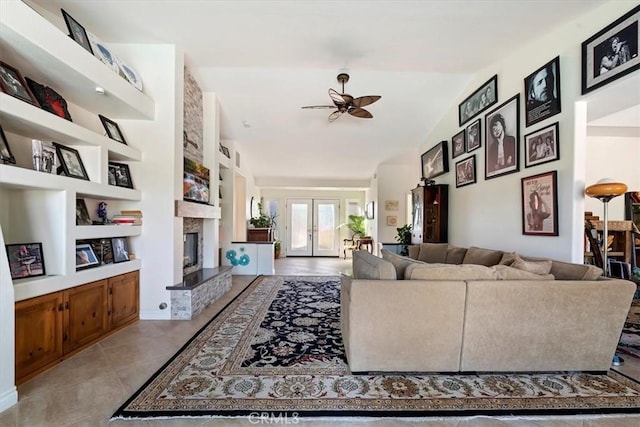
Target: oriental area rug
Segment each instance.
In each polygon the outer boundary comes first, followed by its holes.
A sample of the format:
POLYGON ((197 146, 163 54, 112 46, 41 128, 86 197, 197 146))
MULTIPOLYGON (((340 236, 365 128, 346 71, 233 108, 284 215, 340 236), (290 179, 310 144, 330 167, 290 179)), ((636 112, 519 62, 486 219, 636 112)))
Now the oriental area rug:
POLYGON ((531 415, 596 414, 637 412, 640 407, 640 384, 614 371, 602 375, 573 372, 530 374, 420 374, 374 373, 351 375, 346 361, 340 331, 340 285, 338 276, 260 276, 205 326, 131 397, 113 414, 113 419, 192 417, 238 417, 264 411, 281 416, 308 417, 426 417, 520 414, 531 415))
POLYGON ((640 358, 640 299, 634 299, 632 303, 630 311, 625 323, 619 345, 617 350, 618 354, 622 355, 625 354, 636 358, 640 358))

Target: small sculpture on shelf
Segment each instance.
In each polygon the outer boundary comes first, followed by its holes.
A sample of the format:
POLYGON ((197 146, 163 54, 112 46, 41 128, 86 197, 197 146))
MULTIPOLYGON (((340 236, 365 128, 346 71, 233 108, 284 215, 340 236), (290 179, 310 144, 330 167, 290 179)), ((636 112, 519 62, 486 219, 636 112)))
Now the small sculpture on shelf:
POLYGON ((99 203, 97 212, 98 216, 102 220, 101 223, 106 225, 109 221, 107 217, 107 208, 106 210, 107 203, 103 201, 99 203))

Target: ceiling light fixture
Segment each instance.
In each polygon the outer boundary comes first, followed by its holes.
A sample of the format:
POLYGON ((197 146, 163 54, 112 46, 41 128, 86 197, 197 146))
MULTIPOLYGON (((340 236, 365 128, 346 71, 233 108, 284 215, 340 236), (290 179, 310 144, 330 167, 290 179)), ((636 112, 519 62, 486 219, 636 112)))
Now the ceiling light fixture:
POLYGON ((100 95, 104 95, 105 93, 105 89, 101 87, 97 86, 95 89, 95 92, 100 95))
POLYGON ((246 120, 243 120, 242 123, 243 127, 247 128, 251 128, 251 124, 246 120))

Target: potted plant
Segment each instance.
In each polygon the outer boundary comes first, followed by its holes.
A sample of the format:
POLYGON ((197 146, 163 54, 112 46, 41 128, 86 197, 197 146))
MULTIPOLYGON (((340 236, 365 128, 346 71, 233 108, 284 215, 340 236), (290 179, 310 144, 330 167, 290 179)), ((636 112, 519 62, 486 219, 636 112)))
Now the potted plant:
POLYGON ((339 225, 338 227, 346 226, 350 230, 353 232, 352 239, 366 235, 366 231, 364 223, 366 217, 359 215, 348 215, 349 222, 344 224, 339 225))
POLYGON ((408 247, 411 243, 412 231, 412 224, 406 224, 396 229, 397 231, 396 240, 403 245, 399 255, 408 256, 408 247))
POLYGON ((258 207, 259 215, 256 217, 252 217, 249 221, 251 225, 255 228, 268 228, 272 227, 273 223, 273 218, 265 213, 263 205, 263 201, 262 197, 258 203, 258 207))
POLYGON ((279 240, 276 240, 274 243, 274 258, 277 259, 280 257, 281 249, 281 243, 283 243, 279 240))

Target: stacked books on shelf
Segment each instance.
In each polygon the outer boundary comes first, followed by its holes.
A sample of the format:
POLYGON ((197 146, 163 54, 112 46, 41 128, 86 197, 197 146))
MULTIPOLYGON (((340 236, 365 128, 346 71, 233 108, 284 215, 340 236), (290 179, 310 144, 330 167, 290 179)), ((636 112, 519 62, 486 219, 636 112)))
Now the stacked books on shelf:
POLYGON ((114 215, 112 219, 112 223, 119 225, 135 225, 139 226, 142 225, 142 212, 139 210, 122 210, 119 215, 114 215))

